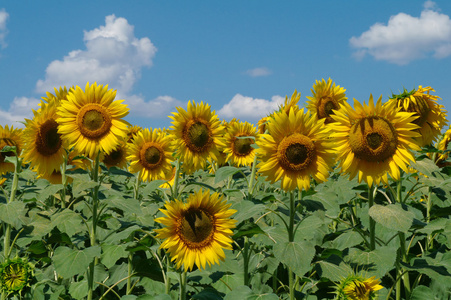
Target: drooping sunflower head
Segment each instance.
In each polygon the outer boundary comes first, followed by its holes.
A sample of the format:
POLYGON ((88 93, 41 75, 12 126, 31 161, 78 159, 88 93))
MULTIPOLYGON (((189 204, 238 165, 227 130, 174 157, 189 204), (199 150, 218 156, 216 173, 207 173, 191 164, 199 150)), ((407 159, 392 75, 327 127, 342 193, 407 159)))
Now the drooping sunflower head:
POLYGON ((293 108, 296 113, 299 109, 298 103, 300 99, 301 95, 301 93, 298 93, 296 89, 289 100, 287 95, 284 102, 284 104, 279 107, 279 112, 284 112, 287 114, 289 114, 290 109, 293 108))
POLYGON ((128 143, 132 142, 133 138, 137 135, 138 132, 142 130, 142 127, 135 125, 129 125, 128 128, 127 137, 127 141, 128 143))
POLYGON ((31 283, 33 276, 33 265, 29 263, 26 259, 18 258, 4 262, 0 267, 0 289, 8 295, 19 294, 31 283))
POLYGON ((266 131, 266 125, 269 121, 271 117, 269 116, 267 116, 260 119, 257 124, 258 130, 258 131, 260 134, 264 134, 266 131))
POLYGON ((178 113, 172 113, 175 115, 169 117, 173 120, 171 128, 171 134, 173 135, 175 154, 183 162, 184 168, 190 172, 200 169, 204 169, 208 158, 211 157, 216 161, 219 154, 219 149, 224 146, 222 140, 224 127, 214 111, 212 112, 209 105, 203 103, 197 104, 193 101, 189 101, 187 111, 180 107, 177 107, 178 113))
POLYGON ((380 285, 380 280, 375 278, 375 276, 368 278, 362 275, 352 274, 342 280, 341 282, 337 284, 335 294, 337 295, 336 300, 373 300, 377 298, 377 291, 383 289, 383 285, 380 285))
POLYGON ((437 143, 436 144, 435 148, 441 152, 436 154, 435 155, 431 153, 427 153, 430 158, 434 158, 434 160, 437 165, 437 166, 442 167, 450 165, 450 163, 445 161, 447 160, 449 156, 449 152, 447 152, 449 145, 451 141, 451 129, 448 129, 443 135, 439 142, 437 143))
POLYGON ((147 129, 147 128, 137 133, 132 143, 128 143, 127 158, 130 162, 129 170, 131 173, 135 173, 139 172, 141 180, 146 181, 150 181, 158 179, 164 179, 168 177, 168 173, 172 173, 172 167, 171 163, 173 160, 172 154, 173 150, 171 143, 171 137, 158 129, 147 129))
POLYGON ((4 127, 0 125, 0 152, 0 169, 0 175, 9 172, 14 172, 15 168, 13 163, 7 162, 5 160, 6 157, 19 156, 22 151, 23 147, 23 138, 22 134, 23 130, 21 129, 14 129, 13 126, 10 127, 7 125, 4 127), (14 150, 9 147, 15 147, 14 150))
POLYGON ((371 94, 368 105, 362 105, 354 98, 354 109, 345 101, 332 117, 335 121, 331 137, 335 142, 340 166, 343 173, 349 173, 351 179, 357 175, 360 183, 362 179, 370 185, 374 183, 379 184, 381 180, 388 184, 387 172, 397 181, 400 177, 399 167, 408 173, 408 162, 414 160, 411 150, 419 150, 419 146, 412 140, 419 135, 414 130, 419 127, 412 123, 416 118, 413 113, 400 111, 393 102, 382 105, 382 95, 375 105, 371 94))
POLYGON ((113 167, 117 167, 121 169, 122 169, 126 168, 127 164, 127 144, 126 140, 121 140, 114 150, 109 153, 110 154, 105 154, 101 156, 101 160, 105 165, 108 168, 113 167))
POLYGON ((226 134, 224 138, 224 142, 226 146, 223 151, 227 155, 225 159, 233 165, 240 166, 250 166, 254 159, 255 154, 255 150, 252 146, 260 135, 256 132, 256 128, 251 124, 247 122, 234 122, 228 129, 226 134))
POLYGON ((78 86, 67 94, 67 101, 62 101, 57 111, 58 117, 57 121, 59 125, 58 130, 64 140, 68 141, 70 147, 75 147, 77 151, 92 159, 96 157, 100 151, 108 154, 115 149, 121 140, 126 138, 128 130, 127 127, 129 123, 122 119, 128 114, 128 109, 126 105, 122 104, 123 100, 114 100, 117 91, 112 90, 108 90, 108 86, 87 83, 84 91, 78 86))
POLYGON ((192 270, 194 264, 200 269, 205 269, 206 264, 211 265, 217 263, 221 260, 224 261, 225 255, 223 249, 232 249, 232 230, 235 226, 236 221, 229 218, 237 211, 229 208, 231 204, 227 204, 218 193, 210 194, 209 190, 203 191, 201 188, 199 191, 189 196, 186 203, 176 200, 165 204, 165 209, 160 209, 165 216, 160 218, 155 219, 155 221, 165 226, 161 229, 156 229, 157 237, 164 240, 159 248, 167 249, 178 269, 183 265, 185 270, 192 270))
POLYGON ((326 124, 330 123, 334 121, 331 116, 334 112, 333 110, 339 109, 340 104, 347 100, 345 93, 346 89, 343 88, 336 84, 329 78, 327 82, 323 79, 320 81, 316 80, 316 82, 313 86, 312 92, 312 96, 308 96, 307 107, 311 112, 316 112, 319 119, 324 118, 326 124))
MULTIPOLYGON (((65 86, 58 88, 57 90, 56 86, 54 89, 55 95, 50 92, 46 92, 46 97, 42 97, 43 103, 47 104, 51 104, 57 106, 59 106, 60 102, 66 100, 67 100, 67 96, 69 93, 74 91, 74 87, 69 88, 69 92, 65 86)), ((42 107, 42 102, 38 105, 42 107)), ((38 109, 39 113, 40 109, 38 109)))
POLYGON ((23 132, 23 137, 25 144, 23 156, 25 162, 30 163, 30 167, 36 170, 37 173, 51 173, 56 170, 60 170, 60 166, 64 161, 68 146, 67 142, 63 140, 58 132, 57 114, 58 100, 56 100, 48 103, 42 102, 41 101, 40 110, 36 111, 33 110, 34 116, 31 120, 25 118, 26 126, 23 132))
POLYGON ((275 182, 281 179, 281 185, 282 189, 289 191, 296 188, 308 190, 310 188, 311 176, 318 182, 322 182, 326 180, 335 161, 335 156, 333 146, 327 136, 328 129, 324 125, 324 119, 318 120, 315 113, 311 114, 308 110, 305 114, 304 109, 296 111, 293 107, 288 114, 282 111, 274 114, 273 118, 267 126, 268 134, 263 134, 257 142, 258 147, 257 152, 261 162, 256 166, 261 174, 266 176, 271 182, 275 182))
POLYGON ((438 138, 443 127, 446 123, 446 111, 443 106, 438 104, 437 101, 440 97, 429 93, 435 91, 430 87, 425 87, 419 86, 418 89, 413 89, 411 92, 404 89, 403 93, 396 95, 393 93, 389 102, 395 102, 397 107, 400 107, 401 111, 416 113, 417 119, 412 122, 420 127, 417 130, 421 135, 415 138, 420 147, 427 145, 429 145, 438 138))
MULTIPOLYGON (((88 170, 92 168, 91 162, 86 158, 82 158, 79 153, 73 150, 68 153, 66 152, 65 156, 67 156, 66 177, 67 183, 71 183, 74 179, 70 176, 70 172, 80 169, 84 170, 88 170)), ((56 169, 50 172, 48 171, 42 171, 42 168, 38 169, 35 168, 34 171, 38 174, 38 178, 42 178, 47 180, 53 184, 62 184, 62 177, 61 168, 56 169)))

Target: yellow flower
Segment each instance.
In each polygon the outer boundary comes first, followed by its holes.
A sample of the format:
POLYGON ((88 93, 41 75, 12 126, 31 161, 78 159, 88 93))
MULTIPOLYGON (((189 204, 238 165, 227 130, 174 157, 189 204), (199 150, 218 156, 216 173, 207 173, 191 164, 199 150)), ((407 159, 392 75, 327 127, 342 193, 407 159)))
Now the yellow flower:
POLYGON ((298 93, 296 89, 289 100, 287 95, 286 97, 283 105, 280 106, 279 111, 280 112, 284 112, 287 114, 289 114, 290 109, 293 108, 296 113, 299 109, 299 106, 296 104, 299 102, 301 95, 301 93, 298 93))
POLYGON ((13 151, 0 152, 0 175, 9 172, 14 172, 15 168, 13 163, 5 162, 5 158, 12 156, 20 155, 23 147, 22 129, 14 129, 12 125, 10 129, 7 124, 5 127, 0 125, 0 151, 6 146, 16 146, 15 154, 13 151))
MULTIPOLYGON (((448 129, 445 133, 440 141, 436 145, 436 149, 437 149, 443 152, 447 150, 448 150, 448 146, 451 140, 451 129, 448 129)), ((449 156, 449 152, 444 152, 446 153, 438 153, 436 154, 435 163, 440 167, 448 166, 451 163, 447 163, 446 160, 447 160, 449 156)), ((432 154, 428 153, 428 157, 432 157, 432 154)))
POLYGON ((128 127, 127 138, 128 136, 127 141, 128 143, 132 142, 133 138, 137 135, 138 132, 142 130, 142 127, 135 125, 129 125, 128 127))
POLYGON ((126 168, 127 164, 127 144, 126 140, 122 140, 113 151, 112 151, 108 154, 102 154, 101 156, 101 160, 105 165, 108 169, 109 168, 114 166, 119 168, 122 169, 126 168))
POLYGON ((84 91, 78 86, 67 94, 67 101, 62 101, 57 113, 58 117, 57 121, 59 124, 58 131, 61 135, 63 140, 67 140, 70 147, 74 147, 79 152, 94 160, 100 150, 107 154, 115 149, 121 140, 126 138, 128 122, 121 119, 128 114, 128 109, 126 105, 122 104, 123 100, 114 100, 116 93, 114 90, 108 90, 108 86, 87 83, 84 91))
POLYGON ((167 216, 155 219, 155 221, 166 226, 161 229, 156 229, 157 237, 164 240, 160 247, 166 249, 171 256, 172 261, 175 261, 177 269, 183 264, 185 270, 192 270, 194 263, 200 269, 205 269, 206 264, 211 265, 217 263, 221 260, 224 261, 225 255, 222 248, 232 250, 232 230, 235 226, 236 221, 230 218, 237 210, 229 209, 232 204, 227 204, 218 193, 210 194, 209 190, 203 191, 201 190, 189 196, 186 203, 176 200, 165 204, 165 209, 159 209, 167 216))
POLYGON ((345 101, 332 117, 336 122, 332 124, 333 130, 331 136, 335 141, 340 166, 343 173, 349 173, 352 180, 358 173, 359 183, 363 179, 368 185, 379 184, 381 180, 388 185, 388 172, 395 181, 400 179, 400 168, 408 173, 408 162, 415 160, 410 150, 421 150, 413 139, 419 135, 415 130, 419 127, 412 123, 416 118, 413 113, 403 112, 392 102, 382 105, 380 96, 375 106, 372 94, 369 100, 369 105, 362 105, 354 98, 354 109, 345 101))
POLYGON ((168 116, 173 120, 171 128, 171 133, 173 136, 174 142, 175 156, 183 162, 183 168, 188 174, 200 169, 204 169, 208 158, 211 157, 215 160, 218 160, 219 153, 218 149, 223 146, 222 137, 224 128, 215 112, 210 110, 210 105, 202 103, 197 104, 193 101, 189 101, 187 112, 183 108, 177 107, 178 113, 173 113, 175 116, 168 116))
POLYGON ((25 287, 30 285, 33 275, 33 265, 28 262, 26 259, 16 258, 12 260, 8 260, 0 266, 0 286, 3 291, 8 295, 15 294, 20 294, 25 287))
POLYGON ((257 124, 258 128, 258 132, 261 134, 264 134, 266 131, 266 124, 269 122, 270 116, 266 116, 268 117, 264 117, 259 120, 257 124))
POLYGON ((37 111, 33 110, 34 115, 33 120, 25 119, 26 123, 25 128, 23 131, 23 139, 25 143, 24 151, 22 155, 26 163, 30 163, 30 167, 38 173, 49 173, 60 170, 60 166, 64 163, 68 144, 60 138, 62 137, 58 132, 57 114, 56 114, 59 101, 55 100, 48 103, 41 101, 40 109, 37 111))
POLYGON ((128 143, 127 159, 131 162, 128 170, 132 173, 140 173, 140 179, 143 181, 150 181, 158 179, 166 179, 172 171, 172 149, 170 136, 157 129, 146 129, 139 131, 131 143, 128 143))
POLYGON ((416 89, 409 92, 405 88, 403 93, 398 95, 393 95, 389 101, 390 102, 395 102, 397 106, 401 108, 401 111, 413 112, 418 118, 412 122, 419 126, 418 131, 421 135, 414 138, 418 143, 420 147, 430 144, 437 139, 440 134, 441 130, 446 123, 446 111, 443 106, 438 104, 437 100, 442 98, 435 95, 431 95, 430 93, 435 91, 430 87, 424 87, 420 86, 416 89))
POLYGON ((330 123, 334 121, 330 115, 335 113, 332 111, 338 109, 340 104, 341 104, 347 100, 345 93, 346 89, 338 86, 329 78, 327 82, 323 79, 320 81, 316 80, 316 82, 313 86, 312 93, 312 97, 306 96, 311 101, 307 101, 307 107, 311 112, 316 112, 319 119, 325 118, 325 122, 326 124, 330 123))
POLYGON ((337 300, 371 300, 376 299, 376 292, 381 289, 383 289, 383 285, 380 285, 380 280, 375 278, 375 276, 370 278, 366 278, 360 275, 355 275, 353 274, 344 279, 338 284, 336 288, 337 300))
POLYGON ((282 178, 281 185, 282 189, 289 191, 296 188, 308 190, 310 187, 310 175, 318 182, 326 181, 335 158, 333 147, 327 135, 327 130, 324 124, 324 119, 318 120, 315 113, 306 112, 302 109, 297 111, 292 107, 288 114, 283 111, 275 113, 272 120, 267 126, 268 134, 263 134, 257 142, 258 146, 257 153, 261 160, 257 167, 262 174, 274 183, 282 178))
MULTIPOLYGON (((91 162, 87 159, 82 158, 78 157, 80 155, 76 151, 72 150, 68 155, 67 160, 66 173, 68 169, 72 171, 79 169, 88 170, 92 168, 91 162)), ((53 184, 62 184, 62 176, 61 169, 59 168, 49 172, 39 172, 39 170, 35 170, 37 171, 38 178, 42 178, 47 180, 53 184)), ((70 183, 74 180, 70 176, 70 174, 67 174, 67 183, 70 183)))
POLYGON ((251 124, 247 122, 235 122, 230 125, 224 138, 225 147, 223 151, 227 156, 226 160, 232 164, 238 166, 250 166, 254 159, 255 153, 255 149, 251 145, 255 143, 259 136, 257 132, 255 127, 251 124), (254 138, 239 138, 242 137, 247 137, 249 136, 254 138))

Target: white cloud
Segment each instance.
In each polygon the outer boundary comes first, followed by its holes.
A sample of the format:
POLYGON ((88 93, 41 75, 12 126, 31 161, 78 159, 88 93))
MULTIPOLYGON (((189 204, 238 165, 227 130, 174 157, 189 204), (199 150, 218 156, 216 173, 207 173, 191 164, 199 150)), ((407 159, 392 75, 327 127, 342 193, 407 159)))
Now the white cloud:
POLYGON ((424 8, 419 17, 414 17, 403 12, 391 17, 386 25, 379 23, 372 25, 368 31, 364 32, 358 37, 351 37, 350 42, 351 46, 355 48, 354 57, 361 60, 366 54, 372 55, 376 60, 384 60, 395 64, 404 65, 414 60, 427 57, 431 55, 438 59, 451 55, 451 21, 448 15, 440 13, 434 1, 425 1, 424 8))
POLYGON ((257 98, 247 97, 240 94, 236 94, 231 100, 230 102, 226 104, 217 112, 220 117, 228 119, 237 118, 249 121, 255 121, 269 114, 278 109, 280 105, 284 103, 285 98, 277 95, 272 97, 271 100, 259 99, 257 98))
POLYGON ((5 41, 5 38, 8 32, 6 27, 6 23, 9 17, 9 14, 4 10, 6 9, 1 9, 0 12, 0 46, 1 48, 5 48, 7 45, 5 41))
POLYGON ((84 31, 84 41, 86 49, 72 51, 61 60, 56 60, 51 62, 46 69, 45 79, 39 80, 36 85, 37 92, 53 91, 53 87, 78 85, 84 87, 87 82, 102 84, 110 84, 108 86, 124 93, 130 92, 134 84, 140 78, 141 68, 152 66, 152 60, 157 50, 148 37, 138 39, 134 34, 134 26, 130 25, 126 19, 122 18, 118 18, 114 15, 110 15, 105 18, 105 26, 101 26, 90 31, 84 31))
POLYGON ((128 105, 130 109, 130 115, 139 117, 156 118, 167 118, 171 111, 175 111, 175 106, 181 106, 184 104, 182 102, 172 97, 168 96, 160 96, 154 99, 147 101, 144 100, 143 97, 136 95, 127 96, 122 98, 119 94, 119 99, 125 99, 124 104, 128 105))
POLYGON ((268 68, 264 67, 260 67, 258 68, 250 69, 245 72, 246 75, 248 75, 252 77, 256 77, 267 76, 271 74, 272 73, 268 68))
POLYGON ((12 125, 17 128, 25 126, 19 122, 23 122, 25 118, 29 119, 33 117, 32 109, 38 110, 38 104, 41 102, 35 98, 19 97, 15 97, 8 110, 7 111, 0 109, 0 124, 4 126, 5 125, 12 125))

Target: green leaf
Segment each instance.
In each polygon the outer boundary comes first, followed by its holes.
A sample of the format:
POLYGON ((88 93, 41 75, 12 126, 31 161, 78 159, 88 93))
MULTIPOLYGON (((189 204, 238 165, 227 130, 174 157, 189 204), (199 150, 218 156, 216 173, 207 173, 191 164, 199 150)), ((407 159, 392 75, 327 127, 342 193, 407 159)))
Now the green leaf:
POLYGON ((258 225, 252 222, 253 223, 245 223, 237 228, 235 229, 235 233, 233 236, 233 238, 234 240, 240 237, 245 236, 251 237, 256 234, 266 234, 258 225))
POLYGON ((232 205, 231 208, 237 210, 237 212, 231 217, 234 219, 239 223, 250 218, 259 216, 266 211, 266 209, 265 205, 261 204, 256 204, 252 202, 247 200, 242 200, 244 201, 237 202, 232 205))
POLYGON ((88 289, 89 289, 87 280, 83 280, 78 282, 73 282, 70 284, 69 291, 70 295, 75 299, 79 300, 80 299, 84 299, 88 293, 88 289))
POLYGON ((107 237, 104 241, 107 244, 113 244, 120 241, 128 238, 132 233, 141 229, 142 228, 137 225, 134 225, 129 227, 119 232, 114 233, 107 237))
POLYGON ((277 300, 280 298, 275 294, 271 293, 263 294, 256 294, 247 286, 242 285, 234 289, 230 292, 224 297, 224 300, 234 300, 238 299, 243 300, 277 300))
POLYGON ((336 263, 328 261, 319 261, 318 263, 319 269, 320 267, 319 274, 321 277, 328 278, 329 280, 338 282, 349 275, 353 273, 353 271, 351 267, 345 263, 341 261, 338 265, 336 263))
POLYGON ((72 186, 72 191, 73 195, 75 198, 81 196, 83 195, 81 194, 86 194, 86 192, 90 192, 90 190, 100 184, 94 181, 76 180, 74 180, 72 186))
POLYGON ((13 201, 7 204, 1 203, 0 204, 0 220, 11 225, 16 228, 19 228, 23 223, 20 218, 25 215, 26 211, 24 202, 18 201, 13 201))
POLYGON ((51 220, 52 228, 56 227, 62 232, 64 232, 70 237, 86 229, 82 222, 81 216, 75 212, 69 209, 65 209, 51 216, 51 220))
POLYGON ((375 204, 369 210, 369 215, 373 218, 375 222, 389 229, 400 231, 406 233, 410 228, 412 224, 414 216, 414 213, 403 209, 400 204, 390 204, 386 206, 375 204))
POLYGON ((284 264, 288 267, 299 276, 301 277, 311 269, 311 262, 315 254, 315 249, 313 245, 305 241, 301 242, 292 242, 278 243, 274 245, 274 255, 280 262, 284 264))
POLYGON ((124 258, 128 256, 128 251, 126 251, 126 248, 128 246, 123 244, 119 245, 114 245, 102 244, 102 248, 103 252, 101 256, 101 261, 108 269, 112 267, 120 258, 124 258))
POLYGON ((139 201, 133 198, 125 199, 121 197, 113 197, 101 201, 104 203, 108 203, 108 207, 112 207, 117 208, 123 211, 124 215, 127 214, 139 214, 141 213, 141 209, 139 201))
POLYGON ((346 258, 352 266, 352 263, 356 264, 364 269, 371 276, 375 276, 379 278, 383 277, 387 272, 393 269, 396 258, 397 253, 396 248, 392 247, 384 246, 386 247, 380 247, 375 250, 369 252, 354 248, 350 248, 348 256, 346 258))
POLYGON ((61 184, 51 184, 45 188, 37 194, 37 200, 42 202, 46 201, 49 197, 54 195, 58 192, 63 189, 64 186, 61 184))
POLYGON ((341 250, 352 247, 359 244, 363 242, 363 238, 362 237, 358 232, 354 231, 349 231, 342 234, 332 241, 331 246, 336 249, 341 250))
POLYGON ((53 258, 54 267, 58 274, 65 278, 69 278, 75 275, 82 274, 87 271, 89 265, 95 257, 99 257, 101 252, 100 246, 92 246, 83 250, 72 249, 64 246, 60 246, 56 248, 53 258))
POLYGON ((235 167, 229 166, 224 166, 220 168, 215 172, 215 183, 218 183, 229 178, 231 176, 232 176, 237 173, 240 172, 240 169, 235 167))
POLYGON ((415 161, 417 162, 411 163, 411 167, 416 170, 425 175, 429 177, 435 177, 434 175, 439 173, 441 171, 440 170, 436 164, 430 159, 428 158, 424 158, 426 159, 420 160, 415 161))
POLYGON ((155 180, 148 183, 145 186, 140 192, 142 195, 146 196, 152 193, 161 185, 167 182, 167 180, 155 180))
POLYGON ((426 300, 424 299, 433 300, 438 300, 442 299, 435 296, 433 292, 430 288, 426 286, 420 285, 421 286, 417 286, 412 292, 410 299, 413 300, 426 300))

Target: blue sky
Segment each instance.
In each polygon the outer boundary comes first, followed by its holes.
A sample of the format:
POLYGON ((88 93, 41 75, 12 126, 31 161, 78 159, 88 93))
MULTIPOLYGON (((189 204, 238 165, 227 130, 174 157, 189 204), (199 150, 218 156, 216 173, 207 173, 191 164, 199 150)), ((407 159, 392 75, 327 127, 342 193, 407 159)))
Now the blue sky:
POLYGON ((433 87, 447 109, 451 108, 451 1, 356 1, 268 1, 264 0, 228 1, 115 1, 10 1, 0 0, 0 125, 22 126, 17 121, 32 117, 32 111, 46 91, 53 92, 53 87, 79 85, 84 88, 87 81, 107 84, 118 91, 117 99, 124 99, 131 112, 126 118, 130 123, 146 127, 169 127, 172 121, 167 117, 178 106, 186 107, 187 100, 208 102, 220 117, 228 120, 234 117, 255 123, 258 119, 277 107, 286 95, 291 95, 295 89, 301 93, 301 104, 305 103, 316 80, 331 78, 335 83, 345 88, 349 100, 368 101, 370 93, 385 100, 393 93, 420 85, 433 87))

